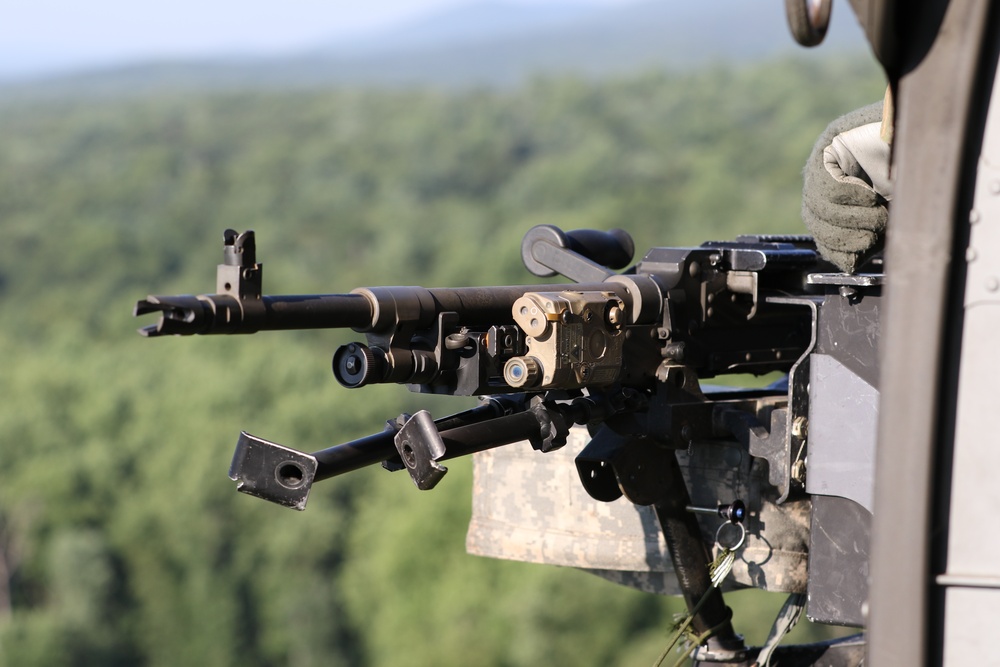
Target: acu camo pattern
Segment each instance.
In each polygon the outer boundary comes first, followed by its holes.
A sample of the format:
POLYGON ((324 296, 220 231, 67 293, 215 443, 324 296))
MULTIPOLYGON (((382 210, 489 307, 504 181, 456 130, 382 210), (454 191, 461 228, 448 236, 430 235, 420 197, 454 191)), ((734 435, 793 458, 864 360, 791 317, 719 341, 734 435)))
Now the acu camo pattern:
MULTIPOLYGON (((564 449, 546 454, 534 451, 527 442, 474 454, 473 512, 465 545, 470 554, 504 559, 581 568, 615 582, 658 594, 675 595, 680 593, 662 534, 652 508, 637 506, 623 498, 611 503, 597 502, 586 493, 578 477, 574 459, 590 439, 585 428, 574 428, 564 449)), ((742 498, 748 507, 747 539, 723 588, 754 587, 770 591, 806 593, 810 503, 809 499, 789 500, 779 506, 773 503, 778 494, 767 482, 766 464, 753 458, 738 442, 708 441, 694 443, 688 451, 677 454, 694 505, 714 506, 742 498)), ((714 544, 716 532, 723 519, 707 515, 697 515, 706 544, 714 544)))

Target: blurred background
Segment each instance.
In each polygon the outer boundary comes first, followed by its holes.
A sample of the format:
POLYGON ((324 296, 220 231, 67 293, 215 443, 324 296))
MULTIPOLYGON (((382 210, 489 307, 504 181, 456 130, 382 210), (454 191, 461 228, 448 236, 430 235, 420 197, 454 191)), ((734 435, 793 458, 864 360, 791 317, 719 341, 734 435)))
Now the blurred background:
MULTIPOLYGON (((640 665, 651 664, 665 644, 679 602, 636 593, 578 571, 476 558, 463 553, 470 508, 471 465, 459 460, 435 492, 419 493, 407 477, 373 468, 317 485, 303 514, 237 494, 226 474, 239 429, 309 452, 379 430, 386 419, 427 406, 436 417, 467 407, 460 399, 429 401, 395 386, 346 391, 330 376, 329 355, 351 335, 335 332, 262 333, 256 336, 146 340, 137 336, 131 306, 146 294, 211 293, 225 228, 255 229, 269 293, 343 292, 363 284, 480 285, 533 282, 519 260, 520 237, 533 225, 630 230, 639 251, 757 232, 804 232, 799 215, 800 171, 816 137, 831 119, 882 96, 884 84, 846 2, 836 4, 829 42, 809 53, 793 45, 779 1, 380 0, 373 2, 48 0, 5 5, 0 23, 0 618, 0 665, 242 665, 640 665)), ((761 643, 783 597, 743 591, 729 596, 740 632, 761 643)), ((802 625, 797 640, 820 636, 825 629, 802 625)))

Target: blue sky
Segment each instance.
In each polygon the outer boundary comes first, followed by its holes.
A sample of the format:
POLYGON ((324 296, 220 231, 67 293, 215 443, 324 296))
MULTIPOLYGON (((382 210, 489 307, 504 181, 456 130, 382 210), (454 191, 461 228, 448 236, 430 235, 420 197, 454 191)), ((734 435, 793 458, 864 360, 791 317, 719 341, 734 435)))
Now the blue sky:
MULTIPOLYGON (((168 58, 228 54, 269 54, 294 51, 341 36, 353 36, 450 6, 482 3, 488 0, 33 0, 0 0, 0 75, 85 67, 152 58, 168 58)), ((632 0, 580 0, 589 4, 626 4, 632 0)), ((546 4, 558 0, 505 0, 527 4, 546 4)))

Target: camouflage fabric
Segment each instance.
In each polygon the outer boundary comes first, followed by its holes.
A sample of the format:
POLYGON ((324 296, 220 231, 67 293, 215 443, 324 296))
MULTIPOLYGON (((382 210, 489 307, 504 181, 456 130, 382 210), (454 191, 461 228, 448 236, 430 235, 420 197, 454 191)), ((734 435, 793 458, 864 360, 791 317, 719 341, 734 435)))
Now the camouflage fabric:
MULTIPOLYGON (((525 442, 474 455, 473 512, 466 543, 468 553, 481 556, 581 568, 618 583, 660 594, 679 594, 667 548, 652 508, 636 506, 623 498, 608 504, 590 498, 578 479, 574 458, 590 439, 585 428, 575 428, 565 448, 546 454, 535 451, 525 442)), ((694 505, 711 506, 741 498, 748 506, 746 545, 742 548, 725 588, 752 587, 784 592, 805 592, 810 501, 802 499, 775 506, 773 490, 767 484, 766 465, 756 461, 736 442, 695 443, 690 451, 678 454, 694 505)), ((698 517, 706 543, 713 544, 722 519, 702 514, 698 517)))

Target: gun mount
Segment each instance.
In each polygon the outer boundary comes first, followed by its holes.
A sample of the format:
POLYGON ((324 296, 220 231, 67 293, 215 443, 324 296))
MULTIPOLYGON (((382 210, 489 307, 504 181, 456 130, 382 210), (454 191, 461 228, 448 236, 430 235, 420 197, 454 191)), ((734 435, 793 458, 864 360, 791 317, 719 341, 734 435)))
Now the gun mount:
MULTIPOLYGON (((432 489, 448 471, 443 461, 523 441, 542 453, 561 449, 576 427, 587 426, 590 441, 575 458, 580 482, 591 498, 605 503, 624 496, 637 505, 654 508, 697 633, 712 637, 698 659, 740 661, 751 655, 729 625, 728 611, 706 565, 714 535, 717 549, 726 523, 739 526, 743 536, 736 546, 749 552, 778 532, 792 506, 811 505, 807 576, 786 576, 784 590, 810 595, 810 615, 825 622, 860 626, 868 582, 859 574, 830 583, 838 541, 849 535, 859 547, 851 566, 864 569, 871 515, 871 467, 878 394, 875 375, 881 275, 838 275, 819 257, 809 236, 749 236, 687 248, 654 248, 630 268, 635 245, 626 232, 564 231, 543 225, 528 232, 521 247, 525 266, 539 278, 559 273, 573 283, 463 288, 368 287, 341 294, 265 296, 253 233, 226 230, 215 294, 147 297, 136 304, 135 315, 159 314, 158 322, 138 330, 145 336, 246 333, 305 328, 349 328, 365 336, 334 351, 331 370, 341 386, 354 389, 377 383, 403 383, 416 392, 481 397, 480 406, 435 421, 426 410, 388 420, 382 432, 309 454, 241 432, 229 474, 240 491, 302 511, 314 483, 378 462, 390 470, 407 470, 418 489, 432 489), (689 486, 703 499, 689 468, 696 457, 728 483, 717 489, 715 506, 740 507, 738 522, 727 516, 698 517, 689 486), (701 385, 704 380, 735 373, 763 374, 778 371, 786 378, 763 389, 720 390, 701 385), (844 405, 844 393, 864 398, 863 404, 844 405), (850 334, 860 326, 870 333, 863 342, 850 334), (809 423, 823 423, 823 432, 809 437, 809 423), (735 447, 739 463, 721 453, 735 447)), ((737 566, 734 578, 754 586, 753 579, 737 566)))

